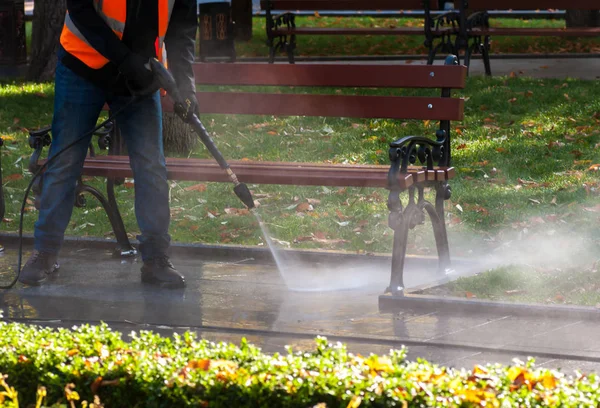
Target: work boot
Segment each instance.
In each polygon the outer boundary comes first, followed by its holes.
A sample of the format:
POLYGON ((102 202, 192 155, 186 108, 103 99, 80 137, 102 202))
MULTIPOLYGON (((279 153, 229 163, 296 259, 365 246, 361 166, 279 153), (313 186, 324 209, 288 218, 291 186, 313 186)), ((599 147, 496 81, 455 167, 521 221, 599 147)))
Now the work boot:
POLYGON ((35 250, 24 266, 19 277, 19 281, 24 284, 32 286, 38 286, 45 282, 51 275, 59 269, 59 265, 57 261, 57 255, 45 252, 42 252, 35 250))
POLYGON ((184 288, 186 285, 184 277, 176 270, 166 255, 162 255, 145 261, 141 269, 142 274, 141 277, 142 282, 156 285, 165 288, 184 288))

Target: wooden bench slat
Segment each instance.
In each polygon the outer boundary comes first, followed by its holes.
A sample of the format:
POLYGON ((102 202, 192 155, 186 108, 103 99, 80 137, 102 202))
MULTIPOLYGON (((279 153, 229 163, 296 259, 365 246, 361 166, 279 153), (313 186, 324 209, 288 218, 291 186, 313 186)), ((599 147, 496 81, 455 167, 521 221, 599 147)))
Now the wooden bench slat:
MULTIPOLYGON (((423 0, 404 0, 400 1, 396 0, 300 0, 271 0, 272 10, 312 11, 321 10, 325 11, 336 10, 355 10, 359 11, 380 10, 396 11, 413 9, 418 10, 423 9, 423 0)), ((267 10, 267 0, 261 0, 260 5, 262 10, 267 10)), ((431 0, 430 4, 433 9, 437 8, 438 4, 437 0, 431 0)))
POLYGON ((600 5, 598 0, 571 0, 567 2, 563 0, 503 0, 492 2, 489 0, 468 0, 468 9, 473 10, 537 10, 560 9, 567 9, 596 10, 600 9, 600 5))
MULTIPOLYGON (((457 98, 427 97, 360 96, 348 95, 283 94, 242 93, 234 92, 197 92, 200 113, 211 114, 237 114, 293 116, 333 117, 405 119, 436 120, 462 120, 464 116, 464 100, 457 98)), ((170 98, 163 98, 163 109, 167 112, 174 110, 170 98)))
MULTIPOLYGON (((282 28, 273 30, 273 34, 278 35, 354 35, 404 35, 425 34, 424 28, 411 27, 365 28, 347 28, 343 27, 333 28, 324 28, 302 27, 300 28, 282 28)), ((448 28, 442 28, 444 29, 432 30, 435 34, 458 32, 458 29, 448 28)))
MULTIPOLYGON (((228 162, 241 182, 261 184, 298 185, 310 186, 353 187, 363 187, 386 188, 389 166, 380 166, 376 169, 369 165, 361 171, 360 166, 349 167, 342 165, 335 165, 312 167, 300 167, 283 166, 276 169, 261 162, 232 161, 228 162)), ((171 158, 167 158, 168 179, 187 181, 230 182, 229 178, 221 168, 212 160, 195 159, 194 165, 181 165, 171 158)), ((128 160, 111 160, 96 158, 87 158, 84 164, 83 174, 89 176, 131 178, 133 174, 128 160)), ((407 188, 413 184, 412 173, 399 175, 399 185, 403 188, 407 188)))
POLYGON ((504 36, 540 36, 563 37, 575 36, 578 37, 591 37, 600 36, 600 28, 571 28, 567 29, 547 28, 513 28, 503 27, 501 28, 477 29, 472 29, 470 33, 474 34, 504 36))
POLYGON ((348 64, 344 65, 336 64, 273 64, 243 63, 229 64, 199 63, 194 65, 195 76, 198 84, 209 85, 231 85, 292 86, 340 87, 376 87, 421 88, 443 88, 464 89, 466 82, 467 70, 466 66, 377 65, 348 64))
MULTIPOLYGON (((361 187, 386 188, 389 166, 379 165, 356 165, 350 166, 339 164, 313 163, 295 163, 265 162, 233 160, 228 163, 241 182, 263 184, 298 185, 308 186, 361 187)), ((230 182, 229 178, 213 159, 196 159, 166 158, 168 179, 186 181, 230 182)), ((83 174, 87 176, 125 178, 133 178, 128 156, 98 156, 87 158, 84 164, 83 174)), ((420 167, 410 166, 407 174, 400 174, 398 182, 401 188, 407 188, 416 183, 421 183, 425 181, 442 181, 452 179, 455 174, 454 168, 437 168, 433 171, 427 171, 420 167), (427 173, 434 173, 428 177, 427 173)), ((46 160, 39 160, 42 165, 46 160)))

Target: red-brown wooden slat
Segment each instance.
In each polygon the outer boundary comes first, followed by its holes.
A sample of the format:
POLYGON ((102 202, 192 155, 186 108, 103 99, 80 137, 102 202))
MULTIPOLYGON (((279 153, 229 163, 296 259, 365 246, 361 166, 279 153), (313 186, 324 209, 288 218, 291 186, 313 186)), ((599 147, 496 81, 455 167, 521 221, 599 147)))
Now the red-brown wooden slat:
MULTIPOLYGON (((372 165, 362 164, 358 167, 353 167, 339 164, 321 163, 295 162, 253 161, 235 161, 238 171, 245 171, 259 167, 263 168, 267 168, 272 171, 285 170, 301 171, 307 169, 310 171, 319 171, 319 169, 334 169, 337 171, 341 171, 358 174, 368 172, 382 174, 388 171, 389 165, 372 165)), ((185 167, 198 168, 217 168, 218 164, 214 160, 208 159, 184 158, 167 158, 168 163, 171 168, 181 168, 185 167)), ((94 163, 102 163, 122 165, 130 163, 127 156, 111 156, 97 156, 92 159, 94 163)), ((426 172, 423 167, 415 166, 409 166, 408 171, 412 176, 415 183, 419 183, 426 180, 426 172)), ((446 172, 442 179, 452 179, 455 175, 455 170, 451 167, 449 168, 441 167, 437 169, 446 172)))
MULTIPOLYGON (((457 98, 425 97, 358 96, 348 95, 280 94, 247 93, 227 92, 221 93, 215 92, 197 92, 200 113, 217 114, 238 114, 261 115, 371 118, 436 120, 462 120, 464 116, 464 100, 457 98)), ((163 108, 167 113, 173 109, 170 99, 163 97, 163 108)))
POLYGON ((501 28, 477 29, 473 29, 470 33, 484 35, 507 36, 545 36, 558 37, 556 36, 565 37, 593 37, 600 36, 600 28, 567 28, 569 29, 561 28, 515 28, 503 27, 501 28))
MULTIPOLYGON (((351 166, 336 164, 312 163, 291 163, 244 161, 233 160, 229 163, 241 182, 264 184, 331 186, 370 187, 387 188, 387 178, 389 166, 383 165, 365 165, 351 166)), ((228 177, 215 161, 210 159, 193 159, 167 158, 168 178, 186 181, 229 182, 228 177)), ((92 158, 87 157, 84 167, 83 174, 90 176, 128 178, 133 177, 128 156, 100 156, 92 158)), ((406 174, 399 174, 399 183, 402 188, 406 188, 415 183, 420 183, 426 180, 431 181, 441 181, 453 178, 455 174, 454 168, 439 168, 427 172, 420 167, 411 166, 406 174)))
POLYGON ((197 83, 205 85, 241 85, 285 86, 348 87, 376 87, 421 88, 443 88, 464 89, 466 82, 467 70, 466 66, 445 66, 441 65, 429 66, 407 65, 328 64, 279 64, 239 63, 233 64, 197 63, 193 65, 197 83))
MULTIPOLYGON (((324 10, 359 10, 363 11, 372 10, 401 11, 402 10, 423 10, 423 0, 361 0, 274 0, 270 2, 273 10, 305 11, 324 10)), ((260 4, 262 10, 266 10, 267 6, 266 0, 261 0, 260 4)), ((430 0, 430 7, 437 8, 437 0, 430 0)))
MULTIPOLYGON (((280 28, 272 31, 275 35, 279 34, 312 35, 424 35, 424 28, 413 27, 381 28, 344 28, 346 27, 327 28, 301 27, 299 28, 280 28)), ((434 32, 446 32, 448 33, 459 30, 454 30, 450 28, 445 28, 434 32)))
POLYGON ((571 9, 594 10, 600 9, 600 2, 597 0, 536 0, 501 0, 497 1, 485 0, 468 0, 468 9, 475 10, 537 10, 560 9, 571 9))
MULTIPOLYGON (((259 162, 230 161, 230 165, 240 181, 247 183, 293 185, 332 186, 365 187, 386 187, 389 167, 383 165, 376 171, 369 169, 361 171, 360 166, 349 167, 344 165, 332 165, 320 167, 308 167, 299 169, 293 166, 283 166, 274 171, 273 167, 259 162)), ((179 165, 170 158, 167 158, 168 179, 187 181, 229 182, 227 174, 210 160, 197 160, 195 166, 179 165)), ((90 176, 125 178, 123 177, 134 177, 127 159, 110 161, 93 158, 88 158, 84 164, 83 174, 90 176)), ((413 184, 412 174, 399 174, 399 183, 402 188, 406 188, 413 184)))

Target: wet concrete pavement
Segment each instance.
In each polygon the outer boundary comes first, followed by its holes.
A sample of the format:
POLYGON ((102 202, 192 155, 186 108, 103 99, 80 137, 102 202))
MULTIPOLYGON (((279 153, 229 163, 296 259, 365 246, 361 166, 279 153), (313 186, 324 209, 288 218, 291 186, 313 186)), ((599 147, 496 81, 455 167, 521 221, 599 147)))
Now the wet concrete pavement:
MULTIPOLYGON (((0 306, 6 319, 26 320, 43 324, 69 327, 82 322, 96 323, 104 321, 127 334, 132 330, 151 329, 166 334, 191 330, 210 340, 237 342, 244 336, 267 352, 283 351, 286 344, 301 349, 312 348, 314 337, 321 335, 346 343, 352 352, 385 354, 391 349, 407 345, 410 358, 422 357, 439 364, 469 369, 476 363, 509 363, 515 357, 524 359, 538 351, 546 353, 537 363, 566 370, 598 371, 600 359, 600 324, 573 320, 521 318, 508 315, 448 314, 441 310, 404 310, 394 313, 381 313, 378 307, 378 297, 386 287, 389 277, 389 257, 365 258, 365 262, 349 261, 324 262, 318 270, 313 262, 294 268, 295 279, 284 279, 270 262, 237 257, 223 261, 181 253, 174 256, 175 265, 187 276, 188 286, 184 291, 162 290, 142 285, 139 280, 139 260, 114 258, 106 250, 73 246, 65 248, 61 261, 61 272, 54 280, 39 288, 18 286, 11 290, 0 292, 0 306)), ((416 286, 439 279, 435 261, 411 258, 407 266, 407 286, 416 286)), ((15 264, 15 250, 9 244, 1 258, 3 284, 10 280, 10 266, 15 264)), ((460 260, 456 268, 466 270, 468 265, 461 266, 460 260)))

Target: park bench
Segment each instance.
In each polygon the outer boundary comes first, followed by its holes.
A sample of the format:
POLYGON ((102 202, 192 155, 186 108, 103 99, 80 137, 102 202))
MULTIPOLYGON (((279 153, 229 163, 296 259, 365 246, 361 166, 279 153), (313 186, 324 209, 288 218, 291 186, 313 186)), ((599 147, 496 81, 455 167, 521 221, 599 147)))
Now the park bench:
MULTIPOLYGON (((394 294, 403 294, 403 271, 408 231, 424 221, 426 211, 432 222, 439 259, 440 270, 446 270, 451 262, 444 220, 444 201, 450 198, 451 191, 448 182, 456 174, 450 164, 451 158, 450 139, 451 121, 461 121, 464 115, 464 99, 451 96, 451 90, 465 88, 466 67, 458 65, 455 56, 449 56, 444 65, 429 66, 315 64, 290 65, 250 64, 193 64, 198 84, 209 86, 220 85, 240 87, 253 86, 336 88, 379 88, 383 89, 430 88, 440 90, 439 97, 392 96, 324 94, 222 91, 198 91, 200 114, 219 114, 375 118, 439 121, 439 128, 432 137, 399 135, 397 140, 390 144, 390 165, 358 165, 230 160, 230 166, 242 183, 263 184, 383 188, 388 190, 389 225, 394 231, 391 280, 388 291, 394 294), (435 190, 435 205, 425 199, 425 187, 435 190), (406 206, 401 203, 401 193, 407 193, 406 206)), ((87 192, 99 199, 111 222, 118 245, 118 252, 123 255, 134 255, 135 251, 128 239, 115 199, 114 185, 121 179, 133 177, 128 157, 121 153, 118 120, 98 133, 98 144, 101 149, 108 149, 108 155, 98 155, 91 144, 81 175, 107 178, 107 196, 79 179, 76 206, 83 206, 82 193, 87 192)), ((166 159, 169 180, 229 182, 228 178, 213 159, 173 158, 166 159)), ((29 170, 33 172, 45 161, 41 159, 42 149, 51 143, 50 128, 31 132, 30 144, 35 150, 30 160, 29 170)), ((169 112, 174 109, 168 98, 163 98, 163 111, 169 112)))
POLYGON ((458 13, 452 12, 444 13, 433 18, 430 11, 438 8, 438 0, 285 0, 261 0, 260 5, 266 16, 266 24, 267 44, 269 48, 269 62, 273 63, 277 52, 286 51, 290 64, 295 62, 294 52, 296 48, 296 36, 329 35, 355 36, 390 35, 415 35, 424 36, 424 43, 428 50, 428 64, 432 64, 437 53, 441 52, 454 53, 454 37, 458 32, 458 13), (325 11, 327 10, 348 10, 360 12, 369 11, 409 11, 416 10, 424 12, 424 27, 419 27, 340 28, 297 27, 294 12, 307 11, 325 11))
POLYGON ((491 2, 487 0, 458 0, 455 4, 459 4, 460 12, 460 32, 456 38, 456 50, 464 50, 464 65, 469 67, 472 54, 478 52, 482 54, 486 75, 491 75, 491 66, 489 56, 490 42, 491 36, 529 36, 540 37, 544 36, 557 37, 600 37, 600 27, 554 28, 532 28, 502 27, 490 27, 490 16, 488 12, 492 5, 494 9, 515 11, 524 10, 550 9, 589 10, 600 10, 600 0, 499 0, 491 2))

